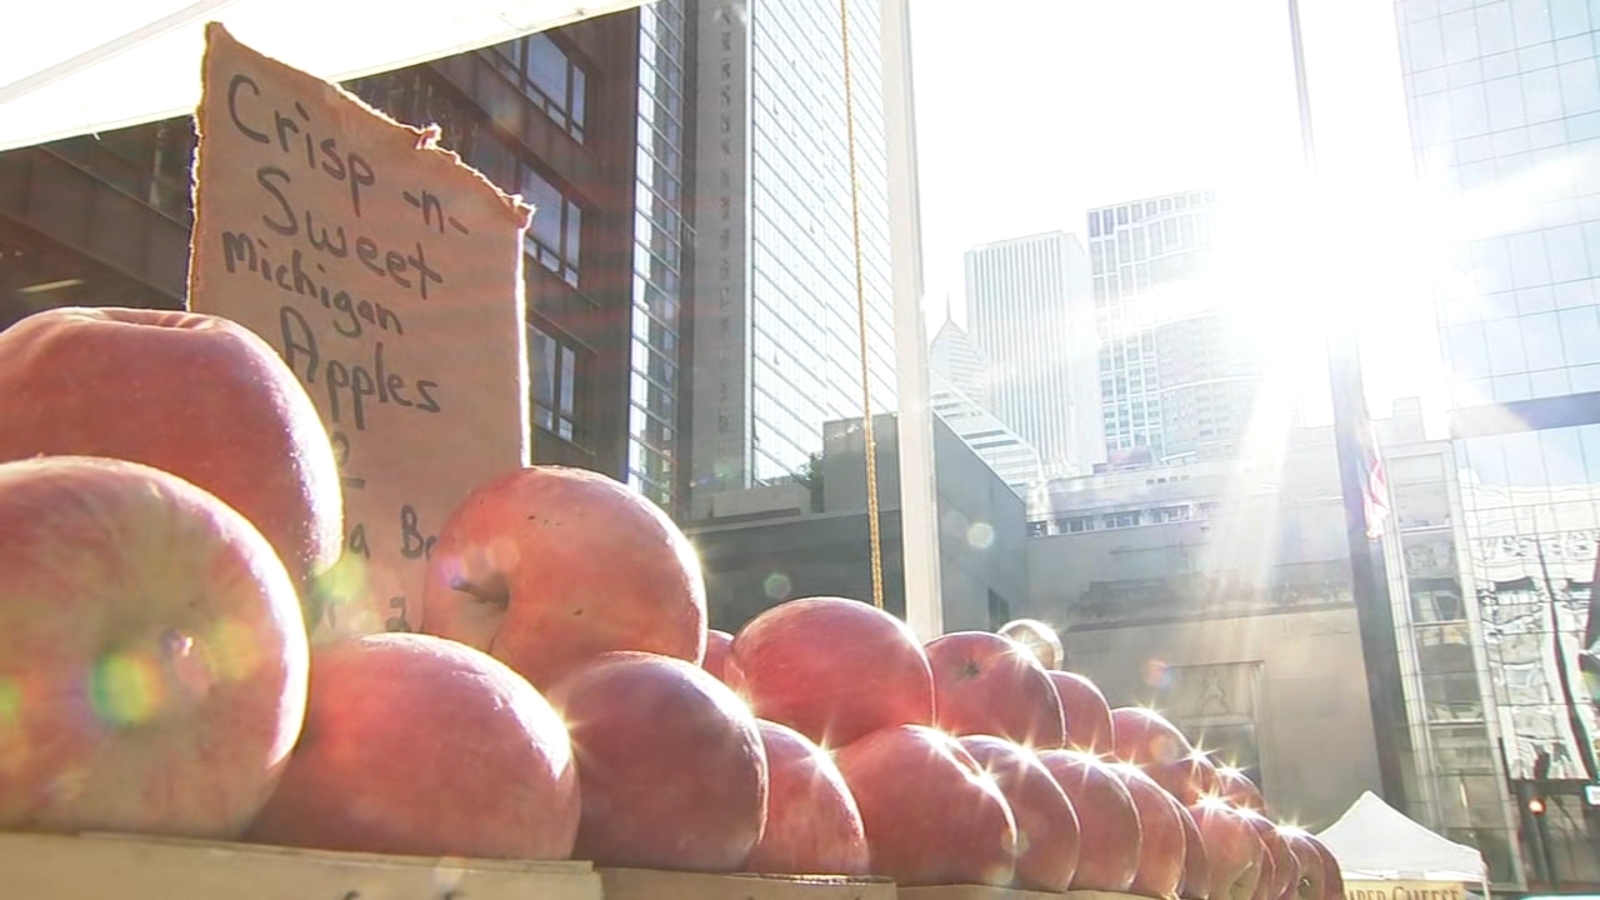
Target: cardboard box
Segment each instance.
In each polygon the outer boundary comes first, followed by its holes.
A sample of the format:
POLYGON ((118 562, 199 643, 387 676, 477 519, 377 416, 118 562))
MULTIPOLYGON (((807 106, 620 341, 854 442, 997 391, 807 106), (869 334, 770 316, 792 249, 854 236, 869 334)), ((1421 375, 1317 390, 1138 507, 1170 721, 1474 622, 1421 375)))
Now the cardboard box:
POLYGON ((100 834, 73 836, 0 833, 0 895, 41 900, 301 900, 602 900, 600 880, 590 863, 444 859, 317 851, 239 844, 100 834))

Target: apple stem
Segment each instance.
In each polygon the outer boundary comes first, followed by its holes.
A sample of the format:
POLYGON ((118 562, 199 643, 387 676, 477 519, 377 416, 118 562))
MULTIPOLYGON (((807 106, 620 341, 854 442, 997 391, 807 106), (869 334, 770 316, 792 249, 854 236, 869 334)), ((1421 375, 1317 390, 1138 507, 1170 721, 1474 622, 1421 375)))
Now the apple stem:
POLYGON ((509 588, 500 574, 496 573, 490 576, 489 583, 480 585, 458 575, 452 578, 450 586, 453 590, 466 594, 483 603, 490 604, 502 610, 509 606, 509 588))

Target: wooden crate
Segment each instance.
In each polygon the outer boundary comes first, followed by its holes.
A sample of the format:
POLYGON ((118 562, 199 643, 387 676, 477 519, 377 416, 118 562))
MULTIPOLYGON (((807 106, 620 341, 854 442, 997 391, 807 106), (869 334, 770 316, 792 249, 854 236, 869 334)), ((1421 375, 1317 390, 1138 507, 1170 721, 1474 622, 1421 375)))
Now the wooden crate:
POLYGON ((1063 894, 1031 891, 975 885, 956 885, 952 886, 903 887, 898 890, 900 900, 1145 900, 1149 899, 1126 894, 1096 891, 1071 891, 1063 894))
POLYGON ((895 900, 895 885, 887 879, 826 876, 776 876, 749 874, 720 875, 622 868, 599 868, 604 900, 895 900))
POLYGON ((600 880, 590 863, 444 859, 304 850, 252 845, 116 835, 67 836, 0 833, 0 895, 35 900, 312 900, 601 900, 600 880))

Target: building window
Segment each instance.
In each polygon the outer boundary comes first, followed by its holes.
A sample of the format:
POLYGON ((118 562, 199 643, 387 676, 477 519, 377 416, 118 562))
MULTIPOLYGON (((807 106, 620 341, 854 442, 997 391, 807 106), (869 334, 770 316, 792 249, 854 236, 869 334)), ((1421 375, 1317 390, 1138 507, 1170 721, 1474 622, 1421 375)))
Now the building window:
POLYGON ((577 351, 570 345, 535 326, 529 325, 529 345, 533 424, 568 441, 579 443, 576 412, 577 382, 581 375, 577 351))
POLYGON ((533 169, 524 164, 521 168, 520 189, 523 199, 535 208, 532 224, 525 237, 526 250, 529 256, 573 286, 578 286, 580 259, 582 210, 577 203, 563 195, 561 191, 533 169))
POLYGON ((518 194, 535 209, 532 224, 525 236, 526 254, 574 287, 579 285, 581 250, 582 208, 578 203, 533 168, 504 142, 481 126, 473 129, 464 158, 469 164, 508 193, 518 194))
POLYGON ((492 56, 497 66, 531 100, 578 141, 584 141, 587 79, 584 69, 559 45, 546 34, 538 33, 494 46, 492 56))

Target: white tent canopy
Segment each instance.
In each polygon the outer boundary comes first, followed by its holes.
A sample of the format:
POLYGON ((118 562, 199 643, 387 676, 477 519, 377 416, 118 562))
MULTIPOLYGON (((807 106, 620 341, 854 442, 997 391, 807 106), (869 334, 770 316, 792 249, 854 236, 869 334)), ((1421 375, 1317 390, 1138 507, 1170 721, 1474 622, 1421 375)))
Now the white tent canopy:
POLYGON ((280 0, 69 0, 46 2, 18 1, 0 32, 0 151, 70 136, 137 124, 193 111, 199 99, 205 22, 221 21, 234 36, 257 51, 327 80, 342 81, 440 58, 592 16, 641 5, 641 0, 280 0))
POLYGON ((1450 841, 1409 818, 1367 790, 1336 822, 1318 835, 1338 861, 1344 879, 1348 881, 1380 881, 1391 880, 1442 881, 1481 884, 1488 880, 1485 860, 1477 849, 1450 841))

